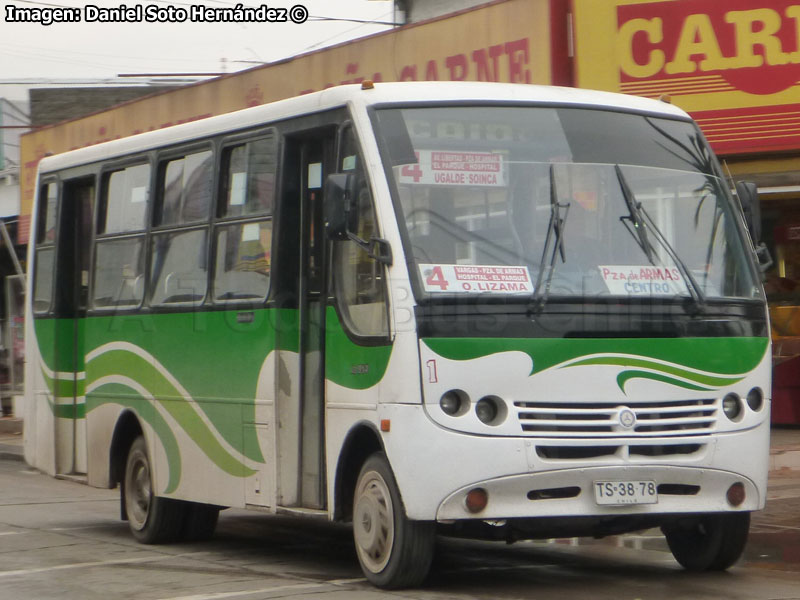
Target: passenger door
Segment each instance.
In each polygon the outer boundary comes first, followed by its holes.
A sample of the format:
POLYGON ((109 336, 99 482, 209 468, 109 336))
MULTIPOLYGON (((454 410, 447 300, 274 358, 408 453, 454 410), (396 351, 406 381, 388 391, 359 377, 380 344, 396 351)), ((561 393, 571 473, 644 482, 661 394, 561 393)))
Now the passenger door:
POLYGON ((34 323, 42 363, 41 368, 46 386, 36 394, 47 394, 47 404, 51 407, 52 415, 37 415, 37 453, 43 451, 46 434, 40 426, 52 418, 53 462, 55 473, 68 474, 84 474, 87 469, 85 374, 84 359, 84 331, 88 292, 90 250, 96 179, 92 176, 66 180, 59 185, 55 181, 42 187, 43 198, 36 237, 36 266, 34 286, 34 323))
POLYGON ((278 505, 285 508, 325 509, 325 454, 324 341, 326 289, 326 244, 322 219, 323 183, 333 163, 335 132, 333 126, 287 134, 284 155, 283 184, 280 213, 281 238, 278 247, 277 263, 284 274, 283 281, 290 297, 287 304, 296 309, 295 318, 285 319, 277 329, 278 364, 276 381, 277 393, 278 505))

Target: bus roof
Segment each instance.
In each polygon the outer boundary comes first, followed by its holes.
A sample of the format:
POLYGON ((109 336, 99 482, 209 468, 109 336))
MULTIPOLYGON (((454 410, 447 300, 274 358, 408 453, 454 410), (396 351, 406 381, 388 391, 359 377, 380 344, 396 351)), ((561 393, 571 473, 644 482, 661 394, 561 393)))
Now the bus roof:
POLYGON ((539 103, 546 105, 568 105, 645 113, 689 120, 689 115, 671 104, 635 96, 565 87, 481 82, 407 82, 375 83, 373 89, 359 84, 333 87, 325 90, 182 124, 135 135, 43 158, 39 166, 40 174, 146 151, 152 149, 186 142, 197 139, 254 127, 271 122, 348 105, 359 106, 437 102, 481 103, 486 102, 539 103))

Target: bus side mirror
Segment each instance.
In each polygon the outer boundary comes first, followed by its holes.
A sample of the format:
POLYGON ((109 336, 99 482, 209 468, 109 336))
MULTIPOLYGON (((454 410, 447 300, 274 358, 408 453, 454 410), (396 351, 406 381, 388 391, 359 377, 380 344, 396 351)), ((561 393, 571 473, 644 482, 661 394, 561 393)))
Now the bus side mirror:
POLYGON ((329 239, 336 240, 349 240, 349 234, 357 229, 358 219, 358 210, 355 174, 348 174, 332 174, 327 177, 324 192, 324 217, 326 234, 329 239))
POLYGON ((736 182, 736 189, 740 202, 746 224, 755 246, 761 241, 761 231, 760 204, 756 184, 752 182, 744 182, 736 182))
POLYGON ((767 247, 761 240, 761 227, 760 204, 756 184, 752 182, 736 182, 736 189, 739 198, 744 218, 754 246, 758 263, 761 270, 763 272, 770 268, 773 263, 771 256, 767 247))

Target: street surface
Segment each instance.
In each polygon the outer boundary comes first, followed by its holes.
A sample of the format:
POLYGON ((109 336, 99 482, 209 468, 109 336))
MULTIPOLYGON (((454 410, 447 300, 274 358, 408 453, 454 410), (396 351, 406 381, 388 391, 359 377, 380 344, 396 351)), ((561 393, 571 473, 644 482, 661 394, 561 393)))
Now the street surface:
POLYGON ((0 459, 0 600, 91 600, 98 599, 175 600, 255 600, 275 598, 360 600, 365 599, 512 599, 525 598, 569 600, 586 598, 596 600, 719 599, 776 600, 800 599, 800 471, 780 470, 771 478, 768 510, 755 516, 746 558, 728 573, 692 574, 682 571, 672 558, 656 531, 601 540, 564 540, 510 545, 440 539, 433 574, 422 589, 384 592, 371 587, 361 576, 348 528, 321 521, 298 520, 239 510, 222 511, 216 537, 210 542, 147 547, 134 542, 124 522, 120 521, 117 490, 98 490, 76 482, 51 479, 16 460, 0 459))

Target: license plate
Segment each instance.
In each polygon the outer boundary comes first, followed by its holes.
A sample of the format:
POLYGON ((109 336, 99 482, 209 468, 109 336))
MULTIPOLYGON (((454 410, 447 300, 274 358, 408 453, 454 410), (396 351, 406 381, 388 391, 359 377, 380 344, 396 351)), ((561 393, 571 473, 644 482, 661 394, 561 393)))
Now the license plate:
POLYGON ((594 484, 595 498, 598 505, 654 504, 658 502, 657 488, 655 482, 651 481, 596 481, 594 484))

